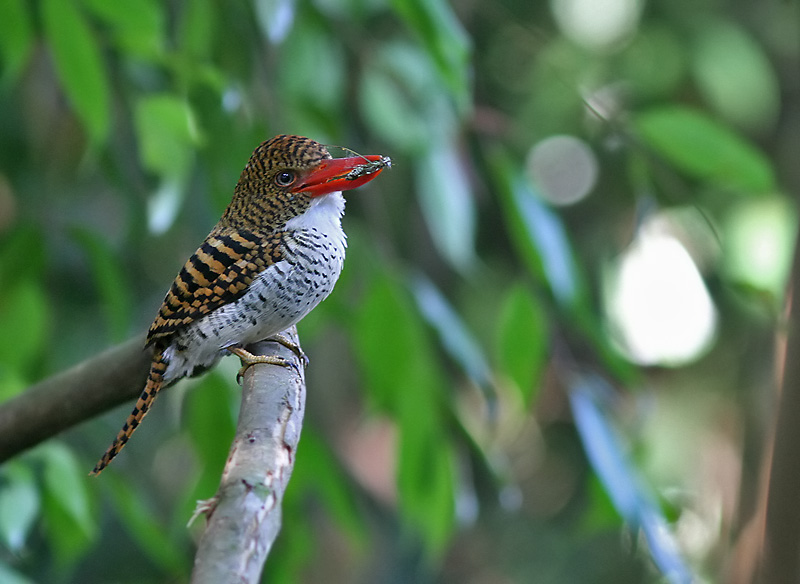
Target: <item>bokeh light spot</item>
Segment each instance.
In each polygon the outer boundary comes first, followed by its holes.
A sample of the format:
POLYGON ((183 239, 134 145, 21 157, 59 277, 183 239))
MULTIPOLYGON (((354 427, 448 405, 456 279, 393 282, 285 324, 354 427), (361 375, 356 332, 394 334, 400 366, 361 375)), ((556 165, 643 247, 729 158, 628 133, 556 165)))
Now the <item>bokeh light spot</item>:
POLYGON ((797 234, 797 212, 788 200, 776 196, 762 199, 744 201, 732 207, 726 219, 724 227, 724 268, 728 276, 737 281, 761 290, 768 291, 780 299, 789 276, 794 240, 797 234))
POLYGON ((598 164, 593 151, 585 142, 574 137, 561 135, 550 137, 536 144, 530 151, 527 162, 527 170, 540 195, 550 203, 561 206, 573 204, 586 197, 596 184, 598 173, 598 164))
POLYGON ((592 49, 602 49, 621 42, 633 35, 638 24, 642 6, 638 0, 552 0, 552 10, 555 18, 564 35, 579 45, 592 49))
POLYGON ((623 350, 631 360, 644 365, 681 365, 696 359, 708 348, 713 340, 717 321, 716 310, 700 274, 688 251, 675 236, 660 229, 654 229, 652 221, 644 225, 632 244, 620 258, 616 267, 607 306, 608 315, 623 350))

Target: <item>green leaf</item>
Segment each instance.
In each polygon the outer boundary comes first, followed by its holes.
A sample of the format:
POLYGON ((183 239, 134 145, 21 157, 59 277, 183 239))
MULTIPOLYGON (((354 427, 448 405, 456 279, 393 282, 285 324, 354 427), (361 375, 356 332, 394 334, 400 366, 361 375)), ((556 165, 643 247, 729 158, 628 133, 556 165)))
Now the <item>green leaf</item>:
POLYGON ((215 3, 202 0, 188 0, 182 4, 180 24, 179 28, 180 36, 179 48, 186 53, 187 60, 206 60, 214 46, 213 37, 216 22, 218 22, 219 17, 215 12, 215 3))
POLYGON ((448 426, 442 403, 442 389, 444 385, 423 326, 410 300, 396 282, 384 276, 376 280, 366 295, 356 323, 355 338, 360 363, 371 395, 382 409, 389 412, 398 424, 400 449, 397 474, 401 508, 407 521, 418 529, 435 552, 441 551, 452 529, 454 518, 454 489, 455 475, 452 448, 444 429, 448 426))
POLYGON ((303 436, 292 477, 292 487, 287 492, 287 498, 309 489, 319 495, 327 510, 344 529, 354 543, 365 549, 368 537, 367 527, 358 507, 353 486, 321 437, 315 433, 311 426, 303 429, 303 436))
POLYGON ((100 298, 102 308, 110 328, 111 338, 116 341, 124 340, 128 331, 130 314, 133 303, 130 292, 131 288, 117 254, 99 235, 89 229, 75 228, 73 232, 74 237, 83 248, 88 257, 95 287, 100 298))
POLYGON ((28 225, 21 224, 9 233, 0 238, 0 277, 11 280, 30 279, 40 279, 43 275, 45 264, 45 237, 41 231, 28 225))
POLYGON ((586 80, 597 77, 592 65, 596 60, 587 60, 586 52, 566 38, 557 37, 543 46, 539 57, 532 61, 529 73, 519 68, 525 64, 520 63, 518 50, 511 44, 504 54, 497 55, 489 67, 490 73, 501 86, 511 85, 523 100, 524 107, 513 122, 513 135, 523 138, 527 146, 548 136, 562 134, 575 134, 585 131, 583 120, 586 113, 586 104, 579 88, 586 80))
POLYGON ((173 177, 164 178, 147 202, 148 220, 148 227, 153 234, 161 234, 171 227, 177 216, 184 198, 187 176, 173 177))
POLYGON ((437 75, 429 58, 415 46, 400 42, 391 42, 383 45, 376 51, 363 75, 359 92, 360 105, 367 122, 375 132, 388 142, 413 154, 428 148, 430 144, 447 143, 458 133, 460 113, 453 103, 451 92, 437 75))
POLYGON ((389 143, 410 151, 416 151, 427 143, 429 129, 424 112, 424 105, 419 104, 417 99, 419 80, 429 78, 429 66, 423 55, 405 46, 390 45, 381 52, 390 54, 385 57, 381 55, 364 71, 359 88, 359 100, 364 116, 372 131, 389 143), (416 70, 416 78, 410 78, 412 69, 416 70), (403 66, 410 61, 411 67, 403 66))
POLYGON ((793 255, 798 228, 798 211, 792 199, 780 196, 767 196, 756 199, 744 199, 727 206, 722 224, 722 261, 723 273, 732 280, 751 288, 761 294, 765 292, 771 294, 777 307, 783 302, 791 272, 793 255))
POLYGON ((3 285, 0 289, 0 329, 6 334, 0 335, 0 399, 11 397, 27 386, 31 368, 41 357, 41 352, 50 327, 50 309, 42 284, 45 261, 44 254, 44 238, 39 230, 31 228, 23 224, 0 238, 0 281, 3 285))
POLYGON ((0 537, 4 543, 12 552, 17 553, 24 548, 30 530, 39 514, 41 504, 39 491, 33 476, 28 467, 20 464, 13 464, 8 466, 3 477, 4 483, 0 489, 0 537))
POLYGON ((148 202, 148 224, 151 231, 156 234, 163 233, 171 226, 176 217, 185 193, 185 187, 193 160, 195 147, 200 141, 192 110, 187 101, 169 94, 144 96, 136 103, 134 115, 140 148, 139 154, 145 168, 159 176, 163 180, 148 202))
POLYGON ((312 526, 307 501, 294 500, 295 488, 291 486, 287 490, 283 503, 283 516, 294 519, 290 522, 286 521, 270 553, 264 572, 269 576, 261 581, 268 580, 269 584, 296 584, 303 581, 307 576, 309 566, 320 557, 319 542, 319 532, 312 526))
POLYGON ((726 126, 697 111, 679 106, 665 106, 636 115, 634 124, 642 140, 679 170, 691 176, 725 187, 752 193, 761 193, 775 188, 774 172, 768 159, 757 148, 726 126))
POLYGON ((474 382, 493 398, 492 375, 488 362, 480 345, 456 311, 434 284, 422 275, 419 275, 412 280, 412 289, 420 312, 439 335, 443 347, 474 382))
POLYGON ((489 159, 496 190, 500 196, 507 227, 521 260, 527 264, 530 273, 550 290, 558 308, 566 312, 574 326, 584 334, 606 366, 617 378, 633 381, 636 369, 613 349, 590 301, 586 289, 585 278, 575 260, 570 241, 561 218, 548 207, 536 196, 531 188, 521 177, 521 170, 513 166, 501 152, 495 152, 489 159))
POLYGON ((459 158, 459 154, 455 141, 448 141, 444 143, 436 143, 427 148, 424 156, 417 164, 417 189, 423 214, 432 238, 443 257, 458 270, 466 272, 476 264, 475 250, 475 206, 465 169, 459 158))
POLYGON ((82 0, 87 9, 111 26, 114 40, 125 55, 136 56, 153 60, 159 58, 163 52, 163 41, 165 32, 164 19, 164 12, 161 5, 154 0, 126 0, 122 2, 108 2, 104 0, 82 0))
POLYGON ((504 301, 498 324, 498 362, 501 369, 508 377, 518 391, 526 407, 530 406, 538 393, 539 386, 546 363, 549 342, 548 335, 548 315, 523 285, 517 284, 510 289, 504 301))
POLYGON ((618 512, 629 524, 642 532, 646 539, 654 562, 670 582, 688 583, 697 581, 678 551, 678 546, 663 513, 641 480, 632 464, 616 429, 604 399, 613 394, 613 389, 599 376, 573 373, 568 379, 570 403, 576 426, 589 461, 618 512))
POLYGON ((780 90, 777 76, 763 47, 744 30, 733 23, 719 20, 706 23, 698 29, 698 37, 692 52, 695 81, 708 102, 721 116, 742 127, 758 132, 766 132, 775 122, 780 105, 780 90))
POLYGON ((3 0, 0 4, 0 54, 3 64, 3 83, 11 84, 15 82, 26 63, 29 57, 33 44, 34 36, 31 18, 27 8, 28 3, 23 0, 3 0))
POLYGON ((134 113, 142 163, 150 171, 163 177, 174 178, 181 178, 186 176, 193 158, 193 150, 199 139, 191 108, 185 100, 170 94, 144 96, 136 104, 134 113))
POLYGON ((75 523, 62 507, 54 503, 52 497, 48 496, 44 500, 44 509, 43 518, 44 530, 49 546, 50 553, 48 558, 54 567, 55 573, 66 573, 72 570, 79 559, 87 550, 92 543, 81 530, 76 528, 75 523))
POLYGON ((183 552, 169 537, 160 517, 148 504, 148 498, 142 496, 142 492, 135 490, 128 480, 124 480, 114 473, 104 473, 102 479, 105 492, 110 495, 115 508, 124 526, 149 559, 164 569, 176 574, 183 573, 186 568, 182 562, 183 552))
POLYGON ((24 278, 14 282, 9 282, 9 287, 0 292, 0 330, 5 331, 0 337, 0 363, 21 372, 36 362, 41 356, 41 352, 51 324, 49 304, 40 283, 31 279, 24 278))
POLYGON ((42 459, 44 466, 44 511, 43 515, 46 533, 53 553, 53 564, 57 573, 64 573, 70 570, 91 544, 96 535, 96 524, 90 508, 85 470, 77 462, 69 449, 57 442, 50 442, 35 451, 42 459))
POLYGON ((65 446, 57 442, 50 442, 42 451, 44 462, 44 481, 46 493, 70 519, 76 528, 86 539, 90 539, 95 535, 96 527, 89 503, 89 495, 86 482, 86 472, 69 449, 65 446))
POLYGON ((0 581, 4 584, 35 584, 33 581, 13 570, 9 567, 0 562, 0 581))
POLYGON ((51 50, 57 73, 66 94, 87 130, 90 140, 96 145, 105 141, 110 128, 110 90, 99 46, 96 41, 94 33, 73 0, 43 0, 41 4, 44 29, 51 50))
POLYGON ((24 377, 20 372, 13 370, 4 364, 0 364, 0 403, 23 392, 29 385, 24 377))
POLYGON ((401 403, 400 430, 399 438, 400 442, 397 479, 401 508, 410 521, 420 528, 432 552, 437 554, 442 552, 452 531, 455 519, 454 489, 455 481, 455 459, 451 444, 443 431, 444 424, 431 401, 429 392, 432 388, 421 377, 420 384, 407 387, 409 394, 401 403))
MULTIPOLYGON (((292 29, 295 19, 297 8, 295 0, 257 0, 254 7, 261 29, 272 44, 280 44, 286 37, 292 29)), ((311 22, 311 19, 304 19, 299 23, 304 24, 311 22)), ((321 53, 319 56, 324 57, 321 53)))
POLYGON ((287 122, 308 135, 334 134, 340 131, 335 122, 344 103, 347 90, 346 56, 339 39, 313 19, 300 19, 281 46, 282 55, 291 55, 292 66, 278 68, 277 81, 281 96, 293 106, 286 109, 287 122))
POLYGON ((393 0, 393 7, 411 29, 419 35, 425 47, 435 63, 439 73, 450 93, 455 98, 459 111, 464 112, 470 101, 470 90, 468 78, 470 43, 469 37, 456 17, 448 3, 443 0, 393 0))
POLYGON ((660 98, 669 99, 685 79, 689 49, 673 29, 656 21, 648 24, 643 23, 638 32, 621 54, 620 63, 622 75, 626 78, 626 83, 630 83, 635 94, 648 99, 660 98), (653 67, 653 63, 658 63, 658 67, 653 67))
POLYGON ((582 527, 590 532, 618 530, 624 526, 624 521, 611 499, 604 483, 599 479, 597 474, 593 473, 589 478, 586 487, 586 496, 588 500, 586 512, 581 519, 582 527))
POLYGON ((419 335, 417 315, 409 309, 407 300, 399 289, 386 278, 381 278, 373 284, 361 304, 354 333, 354 339, 358 352, 359 360, 369 393, 378 408, 388 413, 396 413, 399 408, 397 402, 403 399, 403 386, 409 365, 414 363, 413 359, 420 352, 416 344, 419 340, 419 335))
POLYGON ((195 492, 201 497, 214 492, 219 482, 219 475, 228 456, 230 445, 235 435, 237 410, 235 400, 236 396, 231 388, 222 377, 222 373, 215 371, 202 378, 187 396, 185 405, 186 425, 192 440, 193 447, 201 464, 201 475, 195 492))
POLYGON ((582 299, 581 294, 582 290, 569 239, 561 219, 535 195, 532 189, 516 170, 501 157, 497 156, 492 161, 502 200, 506 217, 514 242, 522 257, 527 263, 532 274, 547 285, 560 306, 574 308, 582 299))

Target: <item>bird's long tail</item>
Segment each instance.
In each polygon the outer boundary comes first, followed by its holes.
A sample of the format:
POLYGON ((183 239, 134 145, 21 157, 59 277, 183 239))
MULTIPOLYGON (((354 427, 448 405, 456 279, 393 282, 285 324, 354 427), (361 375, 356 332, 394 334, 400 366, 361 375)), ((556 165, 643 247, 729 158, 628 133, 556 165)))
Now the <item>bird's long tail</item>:
POLYGON ((123 448, 146 415, 157 395, 162 387, 167 364, 163 356, 163 348, 156 345, 146 385, 135 406, 119 433, 95 466, 90 475, 95 476, 100 474, 103 470, 123 448))

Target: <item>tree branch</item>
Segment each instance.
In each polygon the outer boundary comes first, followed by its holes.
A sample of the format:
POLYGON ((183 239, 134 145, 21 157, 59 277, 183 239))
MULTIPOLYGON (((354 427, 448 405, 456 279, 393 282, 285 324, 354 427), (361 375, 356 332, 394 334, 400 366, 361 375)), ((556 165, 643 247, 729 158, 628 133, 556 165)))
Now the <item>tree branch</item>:
POLYGON ((766 507, 765 528, 760 557, 761 561, 759 581, 766 584, 797 583, 800 579, 800 506, 796 503, 800 489, 800 466, 798 462, 798 446, 800 442, 800 361, 797 357, 800 352, 800 238, 796 242, 788 297, 789 311, 785 354, 783 358, 783 376, 777 408, 777 419, 774 435, 766 507))
MULTIPOLYGON (((208 515, 208 523, 196 553, 192 584, 259 583, 264 563, 281 526, 281 505, 284 492, 292 472, 303 419, 305 404, 305 382, 302 365, 292 351, 277 343, 261 342, 247 347, 248 351, 258 355, 277 355, 285 358, 296 365, 296 370, 272 365, 254 365, 245 372, 241 410, 236 434, 217 494, 210 501, 199 502, 198 511, 208 515)), ((296 328, 292 327, 283 334, 299 346, 296 328)))
MULTIPOLYGON (((295 364, 296 369, 257 364, 245 371, 241 411, 236 436, 216 495, 198 510, 208 515, 208 525, 198 548, 192 580, 194 584, 234 582, 238 584, 258 582, 264 563, 281 526, 281 502, 292 471, 305 408, 305 382, 302 363, 292 351, 276 342, 259 342, 247 348, 255 355, 278 355, 295 364)), ((151 358, 151 350, 143 350, 144 336, 139 336, 33 386, 0 406, 0 463, 74 425, 138 396, 143 388, 151 358)), ((299 346, 296 328, 282 333, 299 346)))
POLYGON ((143 335, 114 347, 67 370, 34 385, 21 394, 0 405, 0 463, 68 428, 138 396, 144 385, 152 354, 152 350, 143 350, 145 341, 143 335))

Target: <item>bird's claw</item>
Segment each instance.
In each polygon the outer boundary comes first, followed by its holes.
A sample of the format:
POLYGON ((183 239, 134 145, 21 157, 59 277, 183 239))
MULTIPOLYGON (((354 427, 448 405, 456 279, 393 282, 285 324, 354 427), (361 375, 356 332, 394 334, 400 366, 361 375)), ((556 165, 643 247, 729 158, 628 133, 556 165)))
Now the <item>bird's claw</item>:
POLYGON ((258 364, 270 364, 293 369, 298 375, 301 373, 299 367, 295 362, 279 356, 269 355, 255 355, 240 347, 228 347, 227 350, 231 353, 239 357, 242 363, 242 367, 237 374, 237 382, 241 385, 244 374, 249 367, 258 364))
POLYGON ((265 340, 279 343, 293 352, 297 356, 304 368, 308 367, 309 359, 307 356, 302 350, 300 346, 287 337, 281 334, 277 334, 265 340))

